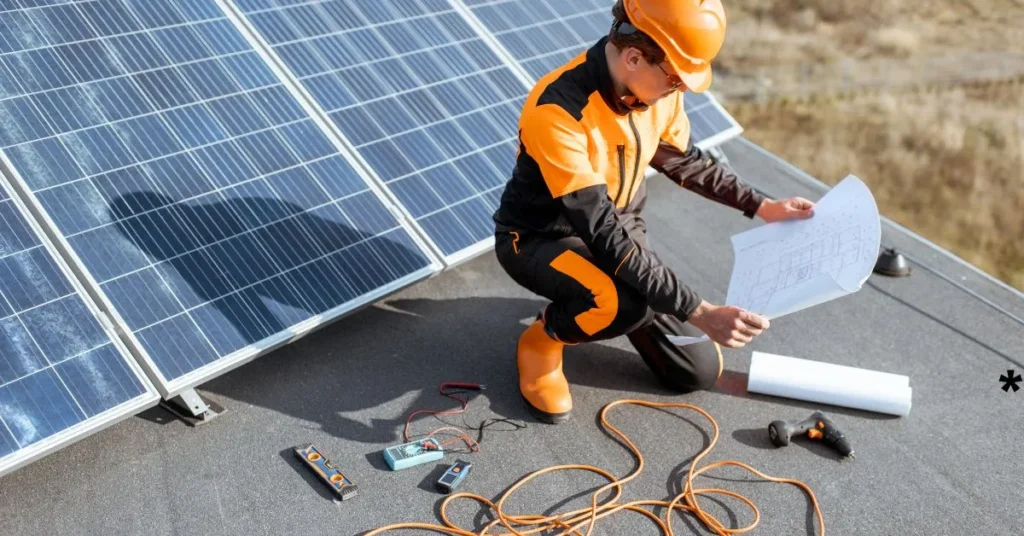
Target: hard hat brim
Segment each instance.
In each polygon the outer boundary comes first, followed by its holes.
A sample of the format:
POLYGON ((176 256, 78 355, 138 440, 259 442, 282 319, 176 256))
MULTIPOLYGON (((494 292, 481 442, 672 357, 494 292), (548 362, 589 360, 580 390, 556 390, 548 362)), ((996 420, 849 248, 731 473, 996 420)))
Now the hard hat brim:
POLYGON ((694 93, 701 93, 705 91, 710 87, 713 76, 711 66, 707 64, 700 66, 688 65, 689 70, 682 68, 673 58, 669 57, 669 62, 673 67, 679 77, 690 91, 694 93))

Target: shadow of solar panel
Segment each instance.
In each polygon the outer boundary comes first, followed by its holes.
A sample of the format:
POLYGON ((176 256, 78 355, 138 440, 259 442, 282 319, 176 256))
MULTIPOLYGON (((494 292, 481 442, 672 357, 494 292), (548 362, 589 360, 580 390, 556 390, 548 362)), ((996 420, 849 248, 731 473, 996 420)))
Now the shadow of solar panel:
POLYGON ((100 0, 0 12, 0 22, 19 31, 4 34, 0 62, 0 145, 20 177, 74 256, 159 376, 164 394, 190 385, 373 299, 423 277, 437 269, 424 247, 397 218, 382 197, 354 168, 213 0, 169 0, 159 1, 100 0))
MULTIPOLYGON (((608 34, 613 19, 611 15, 612 0, 576 0, 569 2, 562 0, 461 0, 530 76, 537 79, 568 62, 608 34)), ((707 147, 721 143, 741 133, 742 129, 708 92, 697 94, 687 91, 684 97, 684 106, 691 123, 691 138, 694 143, 707 147)))
POLYGON ((518 116, 528 88, 446 0, 332 0, 304 3, 270 3, 258 0, 235 0, 235 4, 329 118, 448 262, 455 262, 479 252, 491 244, 496 200, 514 165, 518 116))
POLYGON ((158 396, 135 362, 104 328, 71 281, 68 274, 40 239, 21 206, 6 190, 6 184, 0 184, 0 475, 52 450, 156 403, 158 396))

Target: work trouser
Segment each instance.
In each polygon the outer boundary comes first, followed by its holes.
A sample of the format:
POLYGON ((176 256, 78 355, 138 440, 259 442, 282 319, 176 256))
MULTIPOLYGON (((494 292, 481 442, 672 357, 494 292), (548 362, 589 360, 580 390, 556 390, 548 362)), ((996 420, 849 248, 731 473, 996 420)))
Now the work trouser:
MULTIPOLYGON (((672 316, 653 312, 639 292, 597 267, 586 245, 577 237, 552 239, 516 233, 499 232, 496 236, 496 255, 501 266, 519 285, 552 301, 543 311, 545 326, 557 340, 569 344, 604 340, 625 335, 662 384, 672 390, 683 393, 707 389, 714 385, 722 371, 722 356, 716 344, 709 342, 680 347, 670 342, 666 335, 702 336, 704 332, 672 316)), ((646 242, 646 234, 639 233, 633 238, 646 242)))

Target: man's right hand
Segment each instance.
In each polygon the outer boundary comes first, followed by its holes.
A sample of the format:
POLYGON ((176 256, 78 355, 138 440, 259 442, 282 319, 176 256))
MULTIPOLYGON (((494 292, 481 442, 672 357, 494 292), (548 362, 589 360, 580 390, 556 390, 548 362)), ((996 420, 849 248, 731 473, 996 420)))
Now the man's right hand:
POLYGON ((690 316, 688 322, 707 334, 711 340, 729 348, 741 348, 770 326, 767 318, 735 306, 716 306, 703 301, 690 316))

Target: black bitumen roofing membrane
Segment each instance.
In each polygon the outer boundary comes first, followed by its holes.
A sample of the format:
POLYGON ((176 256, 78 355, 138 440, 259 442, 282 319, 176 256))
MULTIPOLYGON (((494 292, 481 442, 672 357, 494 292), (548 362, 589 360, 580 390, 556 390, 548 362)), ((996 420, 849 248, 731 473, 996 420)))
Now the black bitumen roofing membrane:
MULTIPOLYGON (((590 464, 623 477, 636 468, 629 451, 599 427, 597 415, 607 403, 626 397, 697 405, 715 418, 721 430, 716 447, 699 464, 736 459, 772 476, 800 479, 817 495, 829 534, 1020 534, 1021 462, 1024 457, 1024 392, 1002 391, 998 378, 1009 369, 1024 371, 1024 326, 981 301, 980 296, 1018 317, 1024 316, 1023 296, 890 221, 884 223, 882 243, 898 247, 917 263, 910 278, 871 277, 858 293, 778 319, 765 334, 741 350, 725 350, 725 372, 713 390, 677 397, 661 388, 625 338, 568 348, 564 362, 575 403, 573 420, 556 427, 530 419, 519 400, 514 357, 517 337, 544 302, 514 284, 489 253, 355 313, 197 388, 201 394, 227 409, 213 421, 193 429, 158 406, 0 478, 0 533, 14 535, 357 534, 400 521, 440 523, 437 510, 444 497, 432 489, 443 467, 461 457, 475 466, 460 490, 495 499, 526 473, 555 464, 590 464), (754 350, 908 375, 913 392, 913 411, 902 418, 747 393, 746 374, 754 350), (469 424, 496 417, 524 420, 529 426, 515 432, 496 426, 486 431, 479 451, 393 473, 385 464, 380 451, 401 442, 405 418, 415 409, 455 407, 437 391, 444 380, 487 383, 489 389, 472 397, 465 419, 469 424), (844 461, 823 445, 800 439, 784 449, 770 445, 766 424, 777 419, 804 419, 816 408, 825 411, 850 439, 858 457, 844 461), (311 442, 323 450, 360 488, 356 498, 337 503, 292 453, 293 446, 311 442)), ((709 301, 724 302, 732 265, 731 235, 759 224, 654 176, 651 180, 647 217, 654 247, 667 263, 709 301)), ((679 493, 690 461, 709 443, 713 427, 696 412, 624 406, 611 413, 611 420, 639 446, 645 459, 644 473, 624 487, 622 500, 670 499, 679 493)), ((761 481, 742 469, 721 467, 695 479, 697 488, 723 488, 743 494, 757 505, 761 517, 751 535, 818 534, 811 503, 798 487, 761 481)), ((821 198, 824 186, 742 138, 722 146, 730 162, 744 179, 771 195, 821 198)), ((607 482, 596 475, 577 471, 543 475, 508 500, 507 513, 549 514, 589 507, 591 491, 607 482)), ((599 521, 593 534, 635 535, 659 533, 653 522, 635 513, 621 512, 599 521)), ((701 506, 733 529, 753 522, 754 513, 737 500, 711 496, 701 499, 701 506)), ((450 512, 462 527, 477 531, 493 517, 468 500, 455 503, 450 512)), ((710 534, 693 516, 681 513, 673 517, 674 534, 710 534)), ((424 433, 440 424, 427 418, 415 422, 414 431, 424 433)), ((445 419, 461 426, 463 416, 445 419)))

